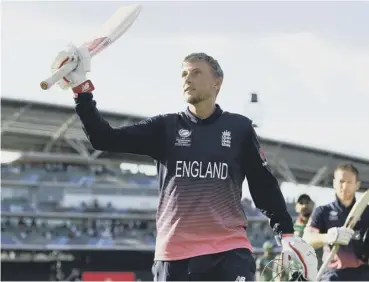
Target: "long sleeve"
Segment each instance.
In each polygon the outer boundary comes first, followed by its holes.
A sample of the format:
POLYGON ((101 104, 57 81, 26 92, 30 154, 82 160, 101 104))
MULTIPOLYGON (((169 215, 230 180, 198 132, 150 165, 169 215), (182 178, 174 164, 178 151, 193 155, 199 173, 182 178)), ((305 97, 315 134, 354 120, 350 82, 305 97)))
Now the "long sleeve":
POLYGON ((84 93, 75 98, 76 106, 76 111, 82 123, 84 132, 94 148, 98 150, 141 155, 147 155, 157 160, 161 158, 163 154, 165 146, 165 135, 164 116, 159 115, 128 126, 114 128, 102 117, 97 108, 92 93, 84 93))
POLYGON ((257 208, 266 216, 270 219, 270 225, 276 234, 288 234, 293 233, 293 222, 291 217, 287 210, 287 206, 277 180, 271 171, 261 147, 256 133, 250 122, 245 142, 245 146, 244 163, 245 173, 248 183, 251 196, 257 208))

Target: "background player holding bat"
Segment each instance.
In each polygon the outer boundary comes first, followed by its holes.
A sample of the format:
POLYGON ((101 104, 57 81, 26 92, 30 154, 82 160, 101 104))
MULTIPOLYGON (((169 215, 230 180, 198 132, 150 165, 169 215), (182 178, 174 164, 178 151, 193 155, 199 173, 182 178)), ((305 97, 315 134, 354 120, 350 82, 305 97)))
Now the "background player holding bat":
POLYGON ((304 237, 315 249, 324 246, 324 252, 323 261, 330 251, 330 246, 334 244, 341 244, 340 248, 337 254, 329 263, 327 272, 322 277, 323 281, 369 281, 369 267, 368 263, 369 255, 369 208, 367 206, 354 228, 356 234, 352 229, 343 227, 346 219, 356 200, 355 193, 360 188, 359 174, 358 170, 352 164, 342 164, 337 167, 334 173, 334 179, 333 183, 337 200, 327 205, 321 206, 316 208, 310 218, 304 233, 304 237))
MULTIPOLYGON (((157 237, 154 264, 152 270, 156 281, 220 280, 227 281, 251 281, 255 279, 255 263, 250 242, 246 234, 247 222, 241 203, 242 183, 247 178, 252 197, 256 205, 270 220, 270 225, 278 237, 283 249, 282 255, 286 265, 289 257, 297 259, 304 268, 304 277, 313 281, 317 272, 317 261, 313 248, 300 238, 294 237, 293 222, 286 208, 286 204, 276 179, 272 174, 254 131, 251 120, 243 116, 224 111, 215 103, 223 81, 223 70, 215 59, 203 53, 194 53, 185 58, 182 65, 183 96, 189 107, 182 112, 156 116, 132 125, 113 129, 99 113, 92 95, 93 83, 87 79, 86 74, 90 66, 88 53, 75 47, 71 46, 68 52, 59 54, 53 65, 60 65, 71 53, 78 58, 78 67, 71 73, 66 76, 64 82, 70 85, 75 95, 76 109, 88 137, 94 149, 151 156, 157 163, 160 188, 160 197, 157 215, 157 237)), ((126 95, 128 100, 130 93, 117 93, 117 95, 126 95)), ((98 94, 102 100, 104 94, 98 94)))

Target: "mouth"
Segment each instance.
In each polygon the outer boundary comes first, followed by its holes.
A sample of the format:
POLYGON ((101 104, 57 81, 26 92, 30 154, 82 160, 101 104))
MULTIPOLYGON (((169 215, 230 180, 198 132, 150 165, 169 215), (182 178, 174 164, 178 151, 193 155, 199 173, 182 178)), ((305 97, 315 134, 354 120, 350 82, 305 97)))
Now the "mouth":
POLYGON ((190 87, 186 87, 184 90, 184 92, 190 92, 194 90, 194 88, 190 87))

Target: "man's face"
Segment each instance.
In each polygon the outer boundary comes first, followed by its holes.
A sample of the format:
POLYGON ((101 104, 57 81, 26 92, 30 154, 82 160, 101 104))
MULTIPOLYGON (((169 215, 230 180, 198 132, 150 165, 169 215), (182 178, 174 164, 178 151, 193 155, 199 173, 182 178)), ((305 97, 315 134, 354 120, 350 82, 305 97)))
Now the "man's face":
POLYGON ((355 192, 359 189, 360 185, 360 183, 357 179, 355 174, 353 172, 346 170, 336 170, 334 174, 333 186, 339 199, 343 201, 349 201, 353 199, 354 197, 355 192))
POLYGON ((211 67, 207 62, 200 60, 196 60, 194 61, 187 61, 183 62, 181 75, 183 83, 183 92, 185 101, 190 104, 198 104, 198 103, 211 98, 215 98, 218 90, 220 86, 220 80, 216 78, 211 67))
POLYGON ((306 218, 310 217, 310 216, 312 213, 314 206, 314 202, 308 199, 301 199, 300 201, 296 203, 296 212, 302 216, 306 218))

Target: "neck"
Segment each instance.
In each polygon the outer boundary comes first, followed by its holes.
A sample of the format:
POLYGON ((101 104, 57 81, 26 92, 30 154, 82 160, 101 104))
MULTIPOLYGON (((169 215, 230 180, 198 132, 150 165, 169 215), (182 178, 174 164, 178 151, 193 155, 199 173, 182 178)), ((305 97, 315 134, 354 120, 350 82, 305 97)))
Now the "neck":
POLYGON ((348 207, 351 205, 354 199, 354 197, 351 197, 353 198, 347 200, 339 199, 339 200, 343 206, 348 207))
POLYGON ((214 113, 215 109, 215 101, 211 100, 213 99, 210 99, 202 101, 201 102, 194 105, 193 104, 189 104, 189 110, 196 116, 201 119, 205 119, 212 115, 214 113))
POLYGON ((309 216, 304 216, 300 214, 298 219, 303 222, 307 221, 309 218, 309 216))

